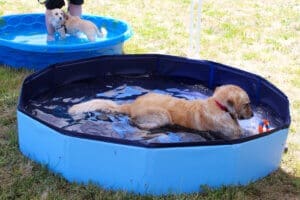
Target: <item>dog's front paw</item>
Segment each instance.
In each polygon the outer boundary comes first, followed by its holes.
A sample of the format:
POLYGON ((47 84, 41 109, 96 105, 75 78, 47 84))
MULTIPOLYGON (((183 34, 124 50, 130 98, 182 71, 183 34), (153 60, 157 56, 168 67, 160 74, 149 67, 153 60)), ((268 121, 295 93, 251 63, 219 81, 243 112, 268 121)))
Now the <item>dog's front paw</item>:
POLYGON ((233 133, 232 139, 238 139, 242 137, 243 137, 243 133, 240 127, 239 127, 235 129, 233 133))

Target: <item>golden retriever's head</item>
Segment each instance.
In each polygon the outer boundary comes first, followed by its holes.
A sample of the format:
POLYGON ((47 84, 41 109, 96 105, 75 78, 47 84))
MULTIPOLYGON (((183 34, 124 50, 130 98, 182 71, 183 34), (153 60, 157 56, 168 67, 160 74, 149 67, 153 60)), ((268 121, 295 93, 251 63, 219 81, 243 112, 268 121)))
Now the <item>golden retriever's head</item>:
POLYGON ((237 86, 233 85, 222 85, 224 86, 217 87, 212 97, 222 103, 234 118, 239 119, 247 119, 252 117, 253 115, 253 111, 252 111, 249 97, 245 91, 241 88, 237 86))

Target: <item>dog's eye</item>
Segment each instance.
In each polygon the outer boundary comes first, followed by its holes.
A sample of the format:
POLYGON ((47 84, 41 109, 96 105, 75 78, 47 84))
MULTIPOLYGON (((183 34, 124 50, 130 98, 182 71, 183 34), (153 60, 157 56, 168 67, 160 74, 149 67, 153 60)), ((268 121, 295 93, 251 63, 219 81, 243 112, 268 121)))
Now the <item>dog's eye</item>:
POLYGON ((55 15, 58 15, 58 13, 55 13, 55 15))

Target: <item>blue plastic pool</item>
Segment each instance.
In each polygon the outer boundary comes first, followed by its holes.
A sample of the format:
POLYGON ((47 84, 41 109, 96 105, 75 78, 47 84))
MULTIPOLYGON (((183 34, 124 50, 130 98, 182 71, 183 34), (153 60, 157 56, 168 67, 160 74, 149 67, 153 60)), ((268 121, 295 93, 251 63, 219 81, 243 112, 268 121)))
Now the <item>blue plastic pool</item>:
MULTIPOLYGON (((211 61, 193 60, 179 57, 160 55, 116 55, 114 56, 104 56, 61 64, 54 65, 33 74, 26 78, 22 87, 17 113, 18 121, 19 145, 22 153, 32 159, 47 166, 51 170, 60 174, 68 180, 83 183, 88 183, 92 182, 108 189, 121 190, 143 194, 191 193, 200 191, 201 185, 207 185, 211 187, 219 187, 223 185, 244 185, 268 175, 279 167, 290 124, 289 102, 286 96, 272 84, 259 76, 211 61), (104 116, 100 113, 94 112, 87 113, 76 119, 70 117, 66 111, 73 104, 93 98, 105 98, 117 101, 130 101, 138 96, 151 91, 170 94, 177 97, 191 99, 208 97, 215 87, 224 84, 235 84, 245 89, 249 95, 257 118, 261 116, 270 120, 271 130, 261 134, 255 134, 232 140, 221 138, 216 138, 208 133, 193 133, 188 130, 180 130, 170 128, 159 130, 160 135, 149 140, 144 138, 141 132, 131 125, 126 116, 116 115, 104 116)), ((246 129, 249 121, 241 125, 246 129)), ((254 126, 258 125, 258 121, 253 120, 254 126)))
POLYGON ((132 32, 130 27, 126 22, 116 19, 105 17, 86 15, 82 17, 93 22, 99 27, 104 27, 108 33, 106 37, 97 39, 96 42, 90 42, 84 37, 78 37, 70 36, 63 40, 57 40, 53 42, 46 42, 46 31, 44 14, 23 14, 21 15, 12 15, 0 17, 0 64, 8 65, 16 68, 23 67, 33 69, 40 69, 52 64, 61 62, 93 57, 103 55, 122 54, 123 50, 123 43, 132 36, 132 32))

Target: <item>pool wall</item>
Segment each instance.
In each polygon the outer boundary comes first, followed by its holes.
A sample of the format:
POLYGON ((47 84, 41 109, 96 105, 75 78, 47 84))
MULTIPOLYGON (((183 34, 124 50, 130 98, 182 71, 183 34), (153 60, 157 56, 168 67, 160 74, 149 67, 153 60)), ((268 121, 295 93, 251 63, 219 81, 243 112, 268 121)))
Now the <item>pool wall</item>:
POLYGON ((61 52, 55 53, 39 52, 25 51, 18 49, 8 47, 4 46, 0 46, 0 52, 6 52, 0 56, 0 63, 11 67, 18 68, 26 68, 35 70, 39 70, 52 64, 80 59, 85 58, 90 58, 101 55, 112 55, 123 54, 123 43, 112 46, 100 48, 96 50, 87 51, 81 54, 77 52, 61 52))
POLYGON ((119 56, 105 56, 62 64, 52 66, 27 77, 23 84, 17 112, 19 142, 19 146, 22 153, 37 162, 46 166, 51 170, 61 175, 71 182, 86 183, 92 182, 106 189, 121 190, 142 194, 151 194, 155 195, 189 193, 201 191, 201 186, 205 185, 215 188, 225 185, 245 185, 268 175, 279 167, 288 132, 290 120, 288 99, 281 91, 267 81, 258 76, 217 63, 209 61, 192 60, 178 57, 161 55, 123 55, 119 56), (66 131, 54 127, 32 116, 23 109, 27 102, 36 95, 43 93, 51 88, 76 81, 94 77, 113 74, 134 76, 147 73, 160 74, 168 76, 179 76, 195 78, 208 87, 213 88, 218 85, 230 83, 237 84, 246 89, 252 101, 258 104, 262 103, 267 104, 284 120, 282 126, 270 132, 247 138, 229 141, 211 143, 163 144, 149 146, 140 144, 138 142, 92 136, 66 131))

